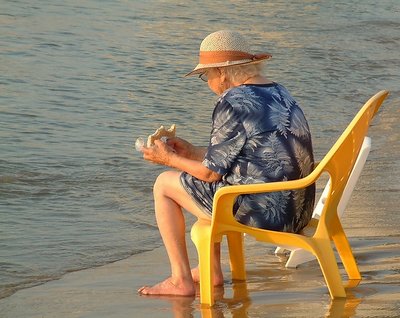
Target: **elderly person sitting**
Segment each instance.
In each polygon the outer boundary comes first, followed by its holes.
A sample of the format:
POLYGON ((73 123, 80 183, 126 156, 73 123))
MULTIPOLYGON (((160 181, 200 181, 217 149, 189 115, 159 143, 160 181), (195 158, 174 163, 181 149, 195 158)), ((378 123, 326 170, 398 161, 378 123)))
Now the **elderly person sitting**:
MULTIPOLYGON (((202 42, 200 48, 199 64, 188 75, 198 74, 201 79, 207 82, 210 89, 220 96, 213 111, 211 136, 207 147, 197 147, 180 138, 169 139, 166 144, 160 141, 155 141, 155 146, 143 149, 144 159, 178 169, 161 173, 154 184, 155 213, 157 222, 171 265, 171 277, 152 287, 144 286, 137 291, 142 294, 163 295, 182 295, 191 296, 195 295, 195 283, 199 279, 198 268, 190 270, 185 238, 185 225, 183 209, 202 219, 211 220, 214 193, 221 187, 237 184, 272 182, 302 178, 311 172, 314 162, 310 131, 304 114, 294 99, 283 86, 268 79, 262 73, 262 62, 270 58, 270 54, 253 54, 246 39, 236 32, 223 30, 208 35, 202 42)), ((309 222, 314 204, 315 186, 300 190, 242 196, 237 199, 233 212, 238 221, 251 226, 279 231, 298 232, 309 222)), ((223 284, 223 276, 220 263, 220 245, 215 245, 214 284, 223 284)))

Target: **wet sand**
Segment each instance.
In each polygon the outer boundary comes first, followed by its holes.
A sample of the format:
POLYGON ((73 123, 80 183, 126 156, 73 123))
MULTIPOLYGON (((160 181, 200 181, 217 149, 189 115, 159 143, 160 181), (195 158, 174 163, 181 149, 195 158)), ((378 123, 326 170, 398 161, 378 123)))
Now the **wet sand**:
MULTIPOLYGON (((274 246, 264 245, 246 236, 247 282, 231 283, 225 243, 223 251, 225 282, 224 288, 217 289, 216 305, 212 309, 202 308, 199 303, 199 297, 149 297, 137 295, 136 290, 143 285, 156 283, 169 275, 168 259, 163 248, 136 255, 124 260, 100 267, 67 274, 59 280, 20 291, 9 297, 0 300, 0 318, 20 317, 195 317, 400 317, 400 217, 398 205, 399 179, 400 171, 398 158, 399 146, 398 106, 400 102, 397 98, 384 104, 383 111, 374 122, 369 134, 372 138, 372 149, 366 165, 342 220, 343 226, 351 244, 363 278, 359 285, 347 288, 347 299, 331 300, 318 264, 314 261, 302 265, 295 269, 284 268, 286 257, 273 255, 274 246)), ((188 237, 192 265, 196 264, 195 250, 188 237)), ((345 271, 341 268, 342 276, 345 277, 345 271)))
MULTIPOLYGON (((372 222, 374 215, 379 221, 381 213, 390 214, 383 208, 376 205, 374 210, 359 209, 357 214, 365 219, 355 221, 355 210, 367 204, 363 195, 357 191, 354 195, 355 199, 346 213, 343 222, 363 277, 358 286, 347 288, 347 299, 331 300, 318 264, 314 261, 302 265, 295 269, 288 269, 284 267, 287 257, 273 255, 274 246, 264 245, 246 236, 247 281, 231 283, 225 243, 223 252, 225 283, 224 288, 217 288, 216 306, 212 309, 202 308, 199 303, 199 297, 153 297, 137 295, 136 290, 143 285, 156 283, 169 275, 168 260, 163 247, 104 266, 68 274, 59 280, 20 291, 10 297, 0 300, 0 317, 8 318, 15 317, 184 317, 387 317, 400 317, 400 238, 398 227, 388 223, 374 226, 372 222)), ((196 264, 195 250, 188 237, 192 265, 196 264)), ((345 271, 341 268, 342 275, 345 279, 345 271)))
MULTIPOLYGON (((12 317, 176 317, 359 317, 397 317, 400 313, 400 305, 399 236, 382 239, 374 237, 354 238, 350 240, 357 258, 363 278, 359 286, 347 289, 347 299, 331 300, 318 265, 315 261, 304 264, 297 269, 286 269, 284 266, 286 258, 273 255, 273 246, 265 246, 246 237, 247 265, 248 278, 246 282, 231 283, 228 264, 224 262, 225 287, 217 289, 217 303, 213 309, 202 308, 199 303, 199 297, 157 297, 141 296, 136 293, 137 288, 145 284, 156 283, 159 279, 168 275, 167 259, 163 248, 137 255, 109 265, 68 274, 59 280, 17 292, 13 296, 0 300, 0 316, 5 318, 12 317)), ((194 248, 191 248, 191 260, 195 265, 194 248)))

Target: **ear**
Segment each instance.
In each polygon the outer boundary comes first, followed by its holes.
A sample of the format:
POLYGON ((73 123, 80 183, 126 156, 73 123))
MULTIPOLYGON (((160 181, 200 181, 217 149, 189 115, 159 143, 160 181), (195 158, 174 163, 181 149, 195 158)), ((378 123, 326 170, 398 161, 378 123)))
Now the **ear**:
POLYGON ((227 79, 226 73, 224 69, 224 68, 217 68, 218 71, 220 75, 220 80, 223 84, 227 79))

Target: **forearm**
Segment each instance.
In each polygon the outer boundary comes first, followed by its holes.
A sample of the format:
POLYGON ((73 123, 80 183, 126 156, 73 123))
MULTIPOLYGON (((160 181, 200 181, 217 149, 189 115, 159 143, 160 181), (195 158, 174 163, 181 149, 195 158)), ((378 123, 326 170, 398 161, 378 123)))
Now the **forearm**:
POLYGON ((212 182, 220 180, 223 176, 209 169, 202 164, 203 156, 204 158, 205 150, 203 154, 199 148, 196 158, 202 158, 199 160, 186 158, 175 154, 171 155, 168 165, 171 167, 184 171, 200 180, 207 182, 212 182))
POLYGON ((174 149, 175 153, 183 157, 191 160, 202 161, 203 161, 205 154, 207 150, 207 147, 194 146, 194 145, 187 141, 181 138, 177 137, 173 138, 171 138, 167 140, 167 145, 174 149))
POLYGON ((173 149, 171 146, 164 143, 162 141, 156 140, 153 147, 144 147, 142 150, 144 159, 148 160, 152 162, 172 167, 182 171, 184 171, 205 182, 212 182, 220 180, 223 176, 209 169, 202 164, 207 148, 203 147, 197 147, 185 142, 185 147, 177 147, 177 143, 171 143, 176 146, 173 149))

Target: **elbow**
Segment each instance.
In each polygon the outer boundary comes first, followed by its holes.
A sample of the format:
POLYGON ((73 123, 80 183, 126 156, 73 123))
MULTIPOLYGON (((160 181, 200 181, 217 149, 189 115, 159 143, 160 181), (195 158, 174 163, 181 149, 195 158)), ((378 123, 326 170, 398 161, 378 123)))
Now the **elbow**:
POLYGON ((222 175, 210 170, 209 170, 207 174, 203 180, 210 183, 220 181, 222 179, 222 175))

